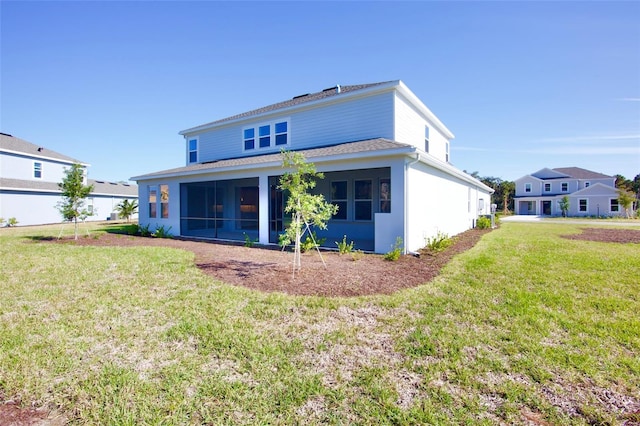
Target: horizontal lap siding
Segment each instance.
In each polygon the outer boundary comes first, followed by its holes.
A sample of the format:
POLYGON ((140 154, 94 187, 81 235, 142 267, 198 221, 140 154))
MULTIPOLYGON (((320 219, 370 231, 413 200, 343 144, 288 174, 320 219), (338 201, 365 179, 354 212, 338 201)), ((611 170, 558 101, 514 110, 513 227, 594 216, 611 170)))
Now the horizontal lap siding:
POLYGON ((201 162, 279 152, 281 146, 273 146, 268 149, 257 149, 247 152, 243 151, 242 129, 264 123, 272 123, 281 119, 289 119, 289 145, 285 148, 295 150, 381 137, 393 139, 393 92, 332 104, 288 114, 274 115, 229 126, 198 134, 199 144, 199 162, 201 162))
POLYGON ((425 150, 425 126, 428 125, 430 129, 429 138, 429 154, 443 161, 446 161, 446 144, 448 140, 442 133, 410 104, 402 95, 397 94, 395 98, 395 113, 396 123, 394 140, 404 143, 410 144, 422 150, 425 150))

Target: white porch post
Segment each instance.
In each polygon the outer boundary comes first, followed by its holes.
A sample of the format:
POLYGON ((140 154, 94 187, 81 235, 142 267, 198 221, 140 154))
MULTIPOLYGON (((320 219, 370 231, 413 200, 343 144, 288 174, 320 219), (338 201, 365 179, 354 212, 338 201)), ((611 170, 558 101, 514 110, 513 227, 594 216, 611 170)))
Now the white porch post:
POLYGON ((259 224, 259 244, 269 244, 269 195, 270 190, 269 186, 268 177, 265 173, 259 176, 259 212, 258 216, 259 224))

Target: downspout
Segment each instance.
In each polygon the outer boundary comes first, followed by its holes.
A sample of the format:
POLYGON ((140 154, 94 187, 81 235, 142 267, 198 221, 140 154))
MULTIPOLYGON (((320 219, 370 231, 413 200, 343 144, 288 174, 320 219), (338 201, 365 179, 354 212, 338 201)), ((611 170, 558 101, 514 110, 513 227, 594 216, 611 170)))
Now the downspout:
POLYGON ((419 162, 420 158, 420 154, 416 151, 414 160, 409 162, 405 162, 404 181, 405 179, 404 186, 404 233, 403 239, 404 247, 403 253, 407 255, 408 227, 408 209, 409 201, 408 203, 409 185, 409 181, 408 174, 410 167, 419 162))

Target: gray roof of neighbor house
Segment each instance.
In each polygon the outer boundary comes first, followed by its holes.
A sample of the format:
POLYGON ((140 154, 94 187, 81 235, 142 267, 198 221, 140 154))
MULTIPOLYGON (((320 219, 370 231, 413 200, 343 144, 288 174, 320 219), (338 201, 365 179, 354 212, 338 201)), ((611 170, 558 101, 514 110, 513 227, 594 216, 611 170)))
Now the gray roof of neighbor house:
POLYGON ((577 167, 567 167, 565 168, 554 168, 553 170, 567 175, 570 177, 577 179, 591 179, 614 178, 611 176, 600 173, 577 167))
POLYGON ((257 115, 310 102, 364 89, 381 85, 393 82, 391 81, 355 85, 347 85, 343 86, 337 85, 315 93, 309 93, 296 96, 291 99, 228 117, 193 127, 179 133, 184 134, 194 129, 219 124, 226 122, 257 115))
POLYGON ((24 140, 5 133, 0 133, 0 150, 21 153, 30 156, 53 159, 71 163, 83 163, 78 160, 24 140))
MULTIPOLYGON (((39 192, 50 192, 59 193, 61 192, 56 182, 51 182, 35 180, 28 180, 5 178, 0 178, 0 189, 5 190, 39 192)), ((108 182, 88 179, 87 182, 94 185, 94 189, 91 194, 91 196, 103 195, 112 196, 138 198, 138 187, 134 184, 108 182)))
MULTIPOLYGON (((358 141, 302 150, 300 152, 308 159, 319 157, 352 154, 359 154, 369 152, 378 152, 382 154, 386 151, 406 149, 407 152, 412 152, 415 148, 411 146, 397 142, 382 138, 358 141)), ((147 179, 162 176, 169 174, 177 174, 202 171, 205 172, 209 171, 213 172, 219 169, 242 166, 247 166, 282 162, 282 157, 280 152, 276 153, 227 159, 195 164, 187 166, 147 174, 131 178, 132 180, 147 179)))

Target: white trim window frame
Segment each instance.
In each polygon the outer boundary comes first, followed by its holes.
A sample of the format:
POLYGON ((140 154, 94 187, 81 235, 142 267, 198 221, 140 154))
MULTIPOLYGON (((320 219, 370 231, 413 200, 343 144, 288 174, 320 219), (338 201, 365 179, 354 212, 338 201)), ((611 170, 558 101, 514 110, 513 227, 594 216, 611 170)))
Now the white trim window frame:
POLYGON ((425 126, 425 131, 424 144, 424 148, 426 153, 429 153, 430 130, 429 128, 426 124, 425 126))
POLYGON ((242 153, 279 149, 290 146, 291 136, 291 131, 290 118, 284 118, 265 122, 257 123, 250 126, 246 126, 242 128, 242 153))
POLYGON ((348 220, 348 180, 337 180, 331 182, 331 203, 338 206, 338 212, 332 216, 332 220, 348 220))
POLYGON ((450 161, 450 143, 448 140, 446 143, 446 150, 445 154, 446 158, 446 162, 449 163, 450 161))
POLYGON ((551 183, 544 183, 544 192, 551 192, 551 187, 552 189, 551 183))
POLYGON ((524 186, 524 192, 527 193, 531 193, 532 191, 532 187, 531 183, 525 183, 524 186))
POLYGON ((366 221, 368 222, 373 220, 373 179, 356 179, 354 182, 354 221, 366 221))
POLYGON ((158 214, 157 210, 158 192, 158 187, 155 185, 149 185, 148 188, 148 218, 157 218, 158 214))
POLYGON ((567 182, 563 182, 562 184, 561 182, 561 191, 564 192, 568 192, 568 184, 567 182))
POLYGON ((198 162, 199 152, 198 153, 199 143, 199 137, 193 137, 187 138, 187 160, 188 164, 193 164, 198 162))
POLYGON ((588 199, 579 199, 578 202, 578 211, 581 213, 587 213, 588 211, 588 199))
POLYGON ((42 168, 43 164, 42 162, 34 161, 33 164, 33 177, 36 179, 42 179, 42 168))
POLYGON ((611 197, 609 207, 610 205, 610 213, 619 213, 620 211, 620 207, 619 200, 616 198, 612 198, 611 197))

